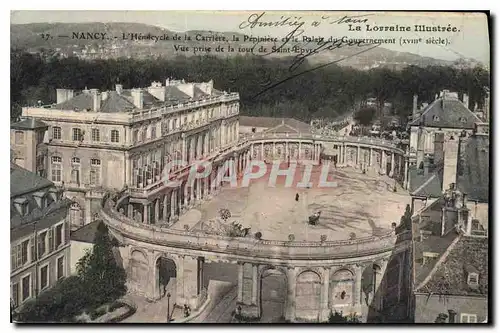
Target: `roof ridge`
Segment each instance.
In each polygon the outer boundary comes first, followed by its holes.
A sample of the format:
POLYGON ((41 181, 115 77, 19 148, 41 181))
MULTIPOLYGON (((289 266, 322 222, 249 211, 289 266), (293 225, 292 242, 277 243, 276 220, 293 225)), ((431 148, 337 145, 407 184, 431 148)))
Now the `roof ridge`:
POLYGON ((445 260, 448 256, 450 252, 454 249, 459 240, 463 237, 460 233, 453 241, 446 250, 440 258, 428 275, 415 289, 416 291, 422 288, 428 283, 439 267, 445 260))

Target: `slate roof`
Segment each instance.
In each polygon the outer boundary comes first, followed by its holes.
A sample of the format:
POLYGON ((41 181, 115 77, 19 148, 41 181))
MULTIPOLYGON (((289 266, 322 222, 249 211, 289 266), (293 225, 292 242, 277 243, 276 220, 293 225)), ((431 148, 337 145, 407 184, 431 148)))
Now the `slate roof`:
POLYGON ((444 128, 473 129, 476 122, 480 122, 482 121, 459 100, 451 97, 440 97, 425 108, 420 116, 409 124, 411 126, 419 126, 444 128), (462 118, 465 121, 461 121, 462 118))
POLYGON ((239 121, 239 126, 258 127, 271 128, 280 125, 282 122, 283 118, 265 117, 244 116, 240 116, 239 121))
POLYGON ((42 208, 39 207, 34 194, 39 191, 47 191, 55 185, 48 180, 37 175, 12 163, 11 164, 11 192, 10 213, 11 237, 17 233, 12 234, 12 230, 35 221, 40 221, 40 227, 51 225, 60 221, 67 215, 67 208, 70 203, 69 199, 63 199, 58 196, 55 201, 51 194, 46 193, 47 204, 42 208), (16 202, 27 203, 28 214, 22 216, 16 208, 16 202))
MULTIPOLYGON (((193 98, 180 90, 175 86, 168 86, 164 87, 165 91, 165 101, 161 101, 148 92, 146 89, 142 89, 143 95, 143 109, 146 109, 157 106, 170 105, 203 99, 210 96, 202 91, 199 87, 195 85, 193 91, 194 95, 193 98)), ((108 97, 104 100, 101 99, 100 112, 105 112, 109 113, 118 112, 129 112, 137 109, 133 103, 132 89, 125 89, 119 94, 115 91, 108 91, 108 97)), ((83 91, 72 98, 66 101, 53 106, 54 109, 69 110, 78 110, 80 111, 93 109, 93 97, 91 93, 83 91)), ((213 88, 211 95, 218 96, 223 93, 213 88)))
POLYGON ((14 163, 10 163, 10 188, 11 198, 30 192, 34 192, 39 189, 55 185, 47 179, 37 175, 34 173, 19 166, 14 163))
POLYGON ((432 275, 429 281, 417 291, 431 293, 443 295, 461 295, 488 296, 488 238, 476 237, 459 236, 460 238, 450 250, 432 275), (477 288, 471 287, 467 284, 468 272, 474 272, 479 273, 479 283, 477 288))
POLYGON ((480 202, 489 202, 489 175, 490 171, 489 164, 489 158, 490 154, 489 147, 489 136, 485 135, 474 135, 461 141, 460 148, 459 159, 457 169, 457 189, 463 193, 467 194, 469 200, 476 200, 480 202))
POLYGON ((96 235, 98 225, 102 222, 98 220, 96 221, 95 221, 85 225, 78 229, 72 232, 70 237, 72 241, 76 241, 88 243, 94 243, 95 233, 96 235))
POLYGON ((9 126, 13 129, 28 130, 32 130, 40 128, 47 128, 48 126, 47 124, 34 118, 27 118, 17 122, 13 123, 9 126))
POLYGON ((424 170, 419 169, 415 166, 409 169, 410 190, 410 194, 414 196, 418 196, 436 198, 442 196, 442 168, 430 165, 429 167, 429 171, 427 175, 424 175, 424 170))

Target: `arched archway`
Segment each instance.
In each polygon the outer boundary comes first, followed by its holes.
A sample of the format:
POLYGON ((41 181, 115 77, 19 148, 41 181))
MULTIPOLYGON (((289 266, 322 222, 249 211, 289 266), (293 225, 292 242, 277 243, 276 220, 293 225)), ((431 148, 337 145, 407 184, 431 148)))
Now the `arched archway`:
POLYGON ((298 274, 296 282, 296 307, 295 316, 297 320, 315 321, 319 320, 321 294, 321 276, 316 272, 308 270, 298 274))
POLYGON ((273 267, 265 267, 260 276, 260 308, 261 318, 260 322, 265 323, 275 323, 284 321, 287 297, 287 287, 286 274, 282 271, 273 267))
POLYGON ((347 306, 353 305, 355 297, 354 296, 355 291, 354 280, 354 274, 350 270, 346 269, 340 269, 334 273, 331 277, 330 282, 330 297, 329 301, 330 307, 339 308, 347 306))
POLYGON ((164 256, 160 256, 156 261, 156 281, 159 292, 159 297, 162 298, 166 296, 168 292, 171 294, 174 305, 175 303, 176 288, 177 268, 175 262, 171 259, 164 256))
POLYGON ((143 252, 139 250, 133 250, 131 253, 128 268, 128 273, 130 284, 131 289, 136 291, 142 293, 146 290, 145 288, 149 282, 148 279, 148 273, 149 269, 147 256, 143 252))

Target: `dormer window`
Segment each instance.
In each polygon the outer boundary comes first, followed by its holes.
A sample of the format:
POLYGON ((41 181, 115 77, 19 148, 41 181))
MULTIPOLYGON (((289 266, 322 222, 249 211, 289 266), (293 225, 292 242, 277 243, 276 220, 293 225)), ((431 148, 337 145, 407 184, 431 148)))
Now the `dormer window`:
POLYGON ((28 204, 28 200, 25 198, 16 198, 18 199, 14 199, 14 204, 16 209, 21 216, 25 216, 28 215, 28 208, 29 208, 28 204))
POLYGON ((476 273, 469 273, 468 276, 467 280, 467 284, 472 287, 476 287, 478 284, 478 274, 476 273))
POLYGON ((460 117, 459 120, 460 122, 465 123, 466 123, 466 118, 464 117, 460 117))
POLYGON ((45 199, 46 193, 42 191, 37 192, 33 193, 33 197, 34 197, 37 204, 39 208, 43 210, 46 206, 46 197, 45 199))
POLYGON ((434 115, 433 120, 435 121, 439 121, 440 119, 438 115, 434 115))
POLYGON ((54 202, 57 202, 58 201, 59 193, 58 189, 56 188, 50 188, 49 190, 49 194, 54 202))

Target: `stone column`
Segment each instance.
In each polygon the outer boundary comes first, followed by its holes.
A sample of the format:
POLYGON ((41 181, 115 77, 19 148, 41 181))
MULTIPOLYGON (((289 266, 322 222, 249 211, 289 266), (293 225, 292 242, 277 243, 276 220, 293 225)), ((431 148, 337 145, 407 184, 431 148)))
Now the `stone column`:
POLYGON ((252 143, 250 147, 251 155, 253 159, 254 153, 254 144, 252 143))
MULTIPOLYGON (((168 204, 169 196, 167 193, 164 197, 163 202, 163 214, 162 219, 166 222, 168 222, 168 204)), ((170 195, 173 195, 173 193, 172 191, 170 195)), ((172 206, 169 207, 172 209, 172 206)), ((169 215, 172 216, 172 213, 169 215)))
POLYGON ((176 277, 177 289, 177 296, 176 301, 177 305, 183 306, 185 303, 191 307, 191 310, 195 310, 201 305, 199 296, 197 292, 198 286, 198 260, 196 257, 186 256, 180 256, 177 278, 176 277))
POLYGON ((362 305, 362 294, 361 296, 362 290, 362 275, 364 266, 358 264, 356 265, 355 266, 355 293, 353 298, 354 304, 355 305, 362 305))
POLYGON ((370 147, 369 163, 370 168, 373 164, 373 148, 370 147))
POLYGON ((159 219, 160 212, 159 199, 155 199, 155 207, 154 205, 155 212, 154 210, 155 215, 154 216, 155 220, 154 222, 155 224, 158 223, 159 219))
POLYGON ((144 224, 148 224, 150 223, 149 218, 149 203, 145 204, 143 204, 143 222, 144 224))
POLYGON ((239 303, 243 302, 243 263, 239 262, 238 263, 238 295, 237 302, 239 303))
POLYGON ((301 160, 302 158, 302 152, 301 145, 301 141, 299 141, 298 150, 298 160, 301 160))
POLYGON ((330 273, 330 269, 329 267, 327 268, 323 268, 322 283, 321 293, 320 314, 320 322, 324 322, 328 320, 330 311, 329 308, 329 291, 330 273))
POLYGON ((133 204, 131 203, 130 202, 127 206, 127 217, 131 219, 133 219, 133 204))
POLYGON ((405 157, 405 161, 404 178, 404 188, 407 189, 408 189, 408 159, 407 161, 405 157))
POLYGON ((296 298, 296 280, 297 274, 296 269, 292 267, 288 267, 287 272, 287 296, 285 314, 285 319, 291 321, 295 321, 296 298))
POLYGON ((386 174, 387 158, 386 152, 383 150, 381 150, 381 167, 380 165, 381 170, 381 174, 384 175, 386 174))
POLYGON ((265 158, 264 143, 263 141, 261 144, 261 157, 260 155, 261 160, 264 160, 265 158))
POLYGON ((184 201, 182 209, 183 207, 183 209, 187 207, 188 203, 188 197, 190 196, 189 187, 187 183, 187 181, 184 186, 184 201))
POLYGON ((252 264, 252 304, 257 305, 257 301, 259 292, 258 273, 258 265, 254 264, 253 266, 252 264))
POLYGON ((125 159, 126 172, 125 175, 125 184, 129 185, 133 183, 133 181, 131 173, 131 167, 132 161, 128 155, 129 154, 126 154, 125 159))
POLYGON ((395 155, 393 151, 391 154, 391 168, 390 175, 388 176, 393 177, 394 177, 394 173, 395 161, 394 155, 395 155))

